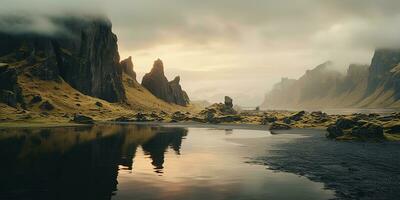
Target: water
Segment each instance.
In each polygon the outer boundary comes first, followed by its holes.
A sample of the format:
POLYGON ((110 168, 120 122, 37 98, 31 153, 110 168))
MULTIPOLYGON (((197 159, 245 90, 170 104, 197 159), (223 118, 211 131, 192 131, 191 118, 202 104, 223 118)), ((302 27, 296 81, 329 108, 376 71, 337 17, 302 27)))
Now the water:
POLYGON ((265 154, 264 144, 271 136, 268 131, 251 130, 163 127, 144 125, 99 125, 92 127, 82 127, 35 129, 8 129, 0 131, 0 199, 168 199, 208 199, 329 199, 333 197, 333 192, 324 188, 323 184, 310 181, 310 180, 290 173, 269 171, 265 166, 249 162, 251 158, 265 154))

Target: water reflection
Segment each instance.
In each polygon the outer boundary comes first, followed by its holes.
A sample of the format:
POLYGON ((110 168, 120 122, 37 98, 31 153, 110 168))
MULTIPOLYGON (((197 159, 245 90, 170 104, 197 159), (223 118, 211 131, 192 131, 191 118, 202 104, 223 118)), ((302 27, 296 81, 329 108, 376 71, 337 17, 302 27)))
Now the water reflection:
POLYGON ((247 163, 249 157, 265 153, 265 146, 269 140, 270 132, 253 130, 188 128, 162 127, 143 125, 100 125, 91 127, 80 127, 41 129, 14 129, 0 130, 0 199, 12 200, 17 199, 41 200, 54 199, 83 199, 87 200, 132 199, 192 200, 215 199, 328 199, 332 198, 332 191, 323 190, 323 185, 295 175, 286 173, 276 173, 266 169, 264 165, 251 164, 247 163))
POLYGON ((159 127, 141 126, 118 126, 105 126, 43 129, 24 129, 2 130, 0 134, 0 175, 1 179, 0 186, 0 199, 110 199, 113 193, 117 188, 117 177, 119 168, 132 171, 134 158, 139 146, 151 159, 151 163, 157 173, 162 173, 165 152, 170 148, 179 155, 183 137, 187 134, 187 129, 179 128, 172 128, 164 129, 159 127))

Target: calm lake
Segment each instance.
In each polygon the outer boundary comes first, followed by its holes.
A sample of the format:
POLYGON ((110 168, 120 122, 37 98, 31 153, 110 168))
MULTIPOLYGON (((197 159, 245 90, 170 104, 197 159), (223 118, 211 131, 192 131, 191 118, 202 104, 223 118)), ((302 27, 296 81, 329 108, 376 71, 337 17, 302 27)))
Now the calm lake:
POLYGON ((0 199, 110 199, 186 199, 212 200, 217 199, 302 199, 306 200, 317 199, 330 199, 334 197, 334 191, 324 189, 324 185, 291 173, 271 171, 264 165, 251 162, 253 158, 267 153, 264 148, 271 135, 269 131, 258 130, 167 127, 152 125, 97 125, 92 127, 77 127, 4 129, 0 131, 0 199))

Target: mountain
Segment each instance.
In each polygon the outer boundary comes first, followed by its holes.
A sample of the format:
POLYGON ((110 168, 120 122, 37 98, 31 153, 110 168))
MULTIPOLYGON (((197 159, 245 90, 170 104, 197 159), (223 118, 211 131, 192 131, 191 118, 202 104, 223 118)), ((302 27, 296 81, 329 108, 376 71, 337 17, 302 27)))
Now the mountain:
POLYGON ((0 56, 7 56, 6 60, 1 61, 8 63, 15 63, 20 62, 33 75, 43 80, 58 80, 61 78, 73 87, 84 94, 103 99, 112 102, 121 102, 126 99, 121 80, 121 71, 119 68, 119 57, 116 37, 111 30, 111 23, 104 19, 80 20, 76 18, 55 18, 54 21, 60 26, 64 27, 69 32, 62 35, 52 36, 33 34, 20 34, 16 35, 4 34, 0 34, 0 56))
MULTIPOLYGON (((38 115, 42 116, 63 117, 77 112, 101 118, 137 111, 150 111, 154 110, 170 112, 188 109, 181 106, 169 103, 155 96, 136 81, 136 74, 133 69, 132 57, 120 61, 116 36, 112 31, 112 26, 110 20, 104 18, 72 17, 55 17, 51 19, 55 26, 62 27, 63 32, 52 34, 26 33, 8 33, 0 31, 0 107, 5 119, 9 117, 4 111, 14 114, 22 111, 25 117, 30 118, 38 115)), ((174 99, 172 103, 183 103, 174 99)), ((174 93, 179 94, 179 87, 174 93)))
POLYGON ((153 67, 149 73, 145 74, 142 80, 142 85, 146 88, 153 94, 157 97, 167 102, 177 104, 183 106, 189 105, 189 100, 188 96, 186 92, 182 90, 180 83, 180 76, 175 77, 172 81, 168 82, 167 78, 165 76, 164 71, 164 67, 163 63, 159 58, 154 62, 153 67))
POLYGON ((345 108, 396 108, 400 107, 400 49, 376 49, 370 65, 351 64, 348 69, 345 75, 330 69, 333 63, 329 62, 323 63, 312 70, 308 70, 303 76, 296 80, 284 78, 281 82, 276 84, 271 91, 267 94, 261 107, 273 109, 296 109, 345 108))

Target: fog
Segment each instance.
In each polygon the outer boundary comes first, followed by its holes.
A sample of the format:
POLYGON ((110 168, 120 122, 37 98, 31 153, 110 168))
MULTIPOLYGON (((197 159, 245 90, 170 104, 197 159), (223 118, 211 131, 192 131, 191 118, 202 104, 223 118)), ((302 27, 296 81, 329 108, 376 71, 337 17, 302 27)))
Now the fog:
POLYGON ((17 33, 30 32, 45 34, 56 34, 64 30, 48 19, 52 16, 79 15, 92 16, 97 15, 108 16, 113 24, 113 31, 118 35, 121 58, 132 56, 140 80, 142 75, 150 70, 153 60, 160 58, 164 61, 167 74, 170 79, 180 74, 183 87, 192 99, 203 99, 211 101, 220 101, 226 95, 232 96, 236 103, 247 106, 254 106, 261 103, 266 92, 282 77, 298 78, 307 70, 328 60, 335 61, 338 70, 343 71, 351 63, 369 63, 375 48, 391 47, 396 48, 400 43, 400 30, 397 26, 400 21, 399 7, 400 1, 396 0, 375 1, 371 0, 351 0, 347 1, 327 0, 306 0, 302 1, 284 0, 221 0, 217 1, 175 0, 170 1, 156 0, 117 0, 113 1, 99 0, 72 0, 68 1, 52 0, 1 0, 0 5, 0 31, 17 33), (17 23, 10 21, 9 15, 23 17, 17 23))

